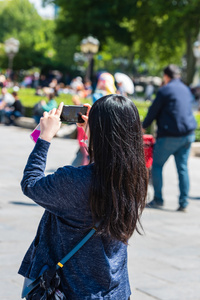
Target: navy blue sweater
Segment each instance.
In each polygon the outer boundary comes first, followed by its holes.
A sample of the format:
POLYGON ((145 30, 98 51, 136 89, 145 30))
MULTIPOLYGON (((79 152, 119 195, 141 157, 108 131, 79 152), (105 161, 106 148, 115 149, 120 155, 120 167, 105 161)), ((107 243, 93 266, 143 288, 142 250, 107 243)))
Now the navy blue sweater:
MULTIPOLYGON (((45 209, 35 237, 24 258, 19 271, 21 275, 34 279, 38 276, 41 270, 44 265, 53 266, 65 256, 84 236, 93 223, 89 202, 89 193, 93 169, 93 164, 77 168, 67 166, 60 168, 53 174, 46 176, 44 174, 48 149, 50 144, 39 138, 29 158, 24 171, 24 175, 21 183, 23 192, 34 201, 45 209)), ((61 282, 63 291, 69 300, 88 300, 92 299, 111 300, 121 299, 122 300, 127 300, 130 295, 130 290, 127 267, 127 246, 121 242, 111 239, 107 237, 95 234, 64 266, 61 272, 61 282)))
POLYGON ((188 135, 194 131, 196 127, 196 122, 192 112, 192 100, 193 98, 189 88, 178 79, 175 79, 170 81, 167 85, 161 87, 153 103, 149 109, 148 113, 143 123, 143 128, 147 128, 156 119, 158 128, 157 133, 157 137, 176 137, 188 135))

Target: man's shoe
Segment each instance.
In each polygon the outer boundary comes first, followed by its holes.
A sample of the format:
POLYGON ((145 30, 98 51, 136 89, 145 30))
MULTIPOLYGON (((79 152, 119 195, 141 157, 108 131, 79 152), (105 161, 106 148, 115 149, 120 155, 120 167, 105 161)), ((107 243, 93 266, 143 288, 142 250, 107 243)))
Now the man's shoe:
POLYGON ((163 202, 159 202, 154 199, 155 200, 150 201, 152 202, 147 203, 146 208, 151 208, 158 209, 162 207, 163 206, 163 202))
POLYGON ((187 211, 186 207, 183 207, 179 206, 179 209, 178 207, 177 212, 186 212, 187 211))

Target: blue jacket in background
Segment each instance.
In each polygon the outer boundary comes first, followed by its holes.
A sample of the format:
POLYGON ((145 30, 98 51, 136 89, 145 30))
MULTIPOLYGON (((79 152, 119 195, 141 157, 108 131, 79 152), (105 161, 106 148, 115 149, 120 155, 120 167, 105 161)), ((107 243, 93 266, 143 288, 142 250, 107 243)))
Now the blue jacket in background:
POLYGON ((145 119, 143 123, 143 128, 147 128, 156 119, 158 128, 157 133, 157 137, 176 137, 185 136, 189 134, 193 133, 196 127, 196 122, 192 110, 192 103, 193 97, 188 87, 184 84, 178 79, 173 79, 166 85, 160 88, 156 97, 149 110, 145 119))

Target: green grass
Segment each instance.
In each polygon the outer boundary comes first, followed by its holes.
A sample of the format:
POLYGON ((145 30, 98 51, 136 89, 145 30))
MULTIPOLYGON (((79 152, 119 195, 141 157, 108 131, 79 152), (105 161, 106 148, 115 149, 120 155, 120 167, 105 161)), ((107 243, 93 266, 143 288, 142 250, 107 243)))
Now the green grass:
POLYGON ((196 141, 200 142, 200 112, 198 112, 195 114, 195 118, 197 123, 197 128, 195 132, 195 141, 196 141))
POLYGON ((197 123, 197 128, 199 128, 200 130, 200 112, 198 112, 195 114, 195 118, 197 123))
MULTIPOLYGON (((23 88, 25 89, 20 89, 18 93, 20 99, 22 103, 26 109, 28 116, 31 116, 31 108, 33 108, 35 104, 42 100, 44 100, 48 101, 47 97, 35 95, 35 89, 29 88, 23 88)), ((148 110, 148 108, 150 104, 149 102, 144 102, 133 100, 133 101, 137 107, 140 115, 141 121, 143 121, 144 117, 145 117, 148 110)), ((65 105, 71 105, 73 104, 72 99, 72 95, 68 94, 62 94, 55 98, 58 104, 62 102, 64 102, 65 105)), ((86 102, 92 104, 92 103, 91 99, 87 99, 89 98, 85 99, 81 99, 81 102, 84 103, 86 102)))
MULTIPOLYGON (((20 89, 18 93, 19 97, 19 98, 24 106, 27 107, 32 107, 37 103, 42 100, 48 101, 47 97, 43 96, 39 96, 35 95, 35 89, 29 88, 23 88, 25 89, 20 89)), ((62 94, 55 98, 58 104, 62 102, 64 102, 65 105, 71 105, 73 104, 72 100, 72 96, 68 94, 62 94)), ((83 99, 80 100, 83 101, 83 99)))
MULTIPOLYGON (((35 89, 29 88, 21 88, 18 93, 19 97, 22 102, 23 105, 27 107, 32 107, 38 102, 43 99, 47 101, 47 97, 41 96, 36 96, 35 93, 35 89)), ((133 99, 133 101, 137 107, 142 113, 143 114, 147 111, 150 104, 151 103, 147 101, 145 102, 138 101, 133 99)), ((56 98, 56 102, 57 100, 58 104, 63 101, 64 103, 65 104, 72 105, 72 97, 70 94, 64 95, 66 94, 62 94, 57 97, 56 98)), ((90 99, 86 99, 87 103, 89 101, 91 104, 91 100, 90 99)), ((81 99, 81 102, 85 103, 85 99, 81 99)))

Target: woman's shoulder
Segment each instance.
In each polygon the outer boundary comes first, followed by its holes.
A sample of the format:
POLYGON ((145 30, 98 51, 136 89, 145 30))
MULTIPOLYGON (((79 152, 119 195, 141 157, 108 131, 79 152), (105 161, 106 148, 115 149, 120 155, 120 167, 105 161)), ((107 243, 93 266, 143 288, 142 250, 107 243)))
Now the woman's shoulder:
POLYGON ((94 164, 92 164, 94 163, 82 166, 76 167, 69 165, 64 166, 63 168, 66 170, 68 170, 75 173, 87 172, 91 172, 93 170, 94 164))
POLYGON ((93 170, 94 165, 92 164, 90 164, 85 166, 75 167, 70 165, 64 166, 65 167, 58 169, 61 170, 66 175, 70 176, 72 178, 76 179, 77 181, 79 180, 83 180, 89 178, 91 178, 93 170))

